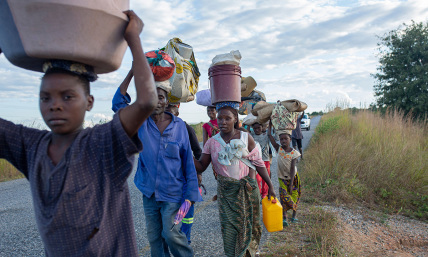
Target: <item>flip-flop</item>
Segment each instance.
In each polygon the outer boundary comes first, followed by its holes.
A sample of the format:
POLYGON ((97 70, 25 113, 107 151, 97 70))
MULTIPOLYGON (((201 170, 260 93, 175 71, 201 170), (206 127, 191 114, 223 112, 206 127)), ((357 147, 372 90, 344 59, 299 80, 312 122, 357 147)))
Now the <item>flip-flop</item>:
POLYGON ((204 190, 204 195, 207 195, 207 191, 204 185, 202 183, 198 186, 204 190))
POLYGON ((283 227, 288 227, 289 224, 288 223, 285 219, 283 222, 283 227))
POLYGON ((291 223, 297 223, 300 221, 296 218, 292 218, 290 219, 291 223))

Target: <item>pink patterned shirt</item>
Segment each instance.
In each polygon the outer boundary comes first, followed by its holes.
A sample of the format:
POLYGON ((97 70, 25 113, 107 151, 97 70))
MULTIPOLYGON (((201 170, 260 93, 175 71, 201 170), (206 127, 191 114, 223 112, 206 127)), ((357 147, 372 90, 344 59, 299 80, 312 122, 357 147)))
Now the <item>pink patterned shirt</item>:
MULTIPOLYGON (((228 166, 221 164, 218 160, 219 152, 223 151, 220 143, 214 138, 210 138, 206 143, 202 153, 211 155, 211 160, 215 170, 217 174, 222 176, 234 178, 239 180, 249 174, 249 167, 241 161, 232 161, 232 165, 228 166)), ((264 166, 259 149, 256 146, 249 155, 244 158, 249 159, 253 165, 258 166, 264 166)), ((248 133, 240 131, 241 135, 240 139, 244 142, 248 149, 248 133)))

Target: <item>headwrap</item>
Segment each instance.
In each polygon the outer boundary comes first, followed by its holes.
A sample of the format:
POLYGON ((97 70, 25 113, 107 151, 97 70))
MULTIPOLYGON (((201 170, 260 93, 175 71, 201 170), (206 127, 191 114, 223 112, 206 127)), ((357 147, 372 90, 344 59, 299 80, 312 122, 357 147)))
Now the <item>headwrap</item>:
POLYGON ((44 63, 42 69, 44 73, 48 72, 50 70, 55 68, 65 70, 85 78, 90 82, 95 82, 98 77, 94 70, 92 66, 87 65, 75 62, 64 60, 52 60, 44 63))
POLYGON ((239 109, 239 104, 241 103, 237 102, 227 101, 225 102, 219 102, 215 104, 216 108, 217 111, 222 108, 225 107, 230 107, 237 110, 239 109))
POLYGON ((171 92, 172 88, 170 84, 170 81, 168 80, 164 80, 166 81, 155 81, 155 83, 156 87, 162 89, 168 93, 169 94, 171 92))

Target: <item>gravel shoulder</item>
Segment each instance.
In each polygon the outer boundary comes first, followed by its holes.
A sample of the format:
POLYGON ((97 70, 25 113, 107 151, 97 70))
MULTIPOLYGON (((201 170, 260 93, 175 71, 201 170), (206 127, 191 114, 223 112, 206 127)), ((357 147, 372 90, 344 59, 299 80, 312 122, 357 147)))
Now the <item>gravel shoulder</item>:
POLYGON ((401 215, 389 215, 379 212, 370 210, 360 207, 330 206, 326 205, 321 208, 336 215, 340 234, 339 240, 346 253, 347 252, 357 256, 428 256, 428 224, 423 222, 405 217, 401 215))

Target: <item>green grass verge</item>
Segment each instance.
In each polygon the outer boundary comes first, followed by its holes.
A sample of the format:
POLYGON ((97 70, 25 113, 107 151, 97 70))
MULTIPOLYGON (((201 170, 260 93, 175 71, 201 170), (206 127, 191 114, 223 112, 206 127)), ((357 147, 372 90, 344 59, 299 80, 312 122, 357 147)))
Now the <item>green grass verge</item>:
POLYGON ((6 160, 4 159, 0 159, 0 182, 2 182, 16 179, 25 177, 17 170, 17 169, 6 160))
POLYGON ((388 213, 400 213, 423 220, 428 220, 428 131, 426 122, 417 123, 397 112, 391 112, 383 116, 367 111, 358 112, 354 115, 349 111, 336 110, 324 116, 317 127, 309 149, 305 153, 305 160, 300 167, 303 184, 305 188, 305 195, 310 195, 313 201, 322 201, 346 203, 362 203, 368 207, 379 208, 388 213))
POLYGON ((338 240, 337 220, 334 214, 327 212, 318 207, 313 207, 305 203, 300 203, 298 214, 300 222, 295 224, 291 224, 282 231, 278 232, 272 233, 269 240, 263 248, 261 256, 268 257, 297 256, 344 256, 341 249, 342 248, 338 240))

